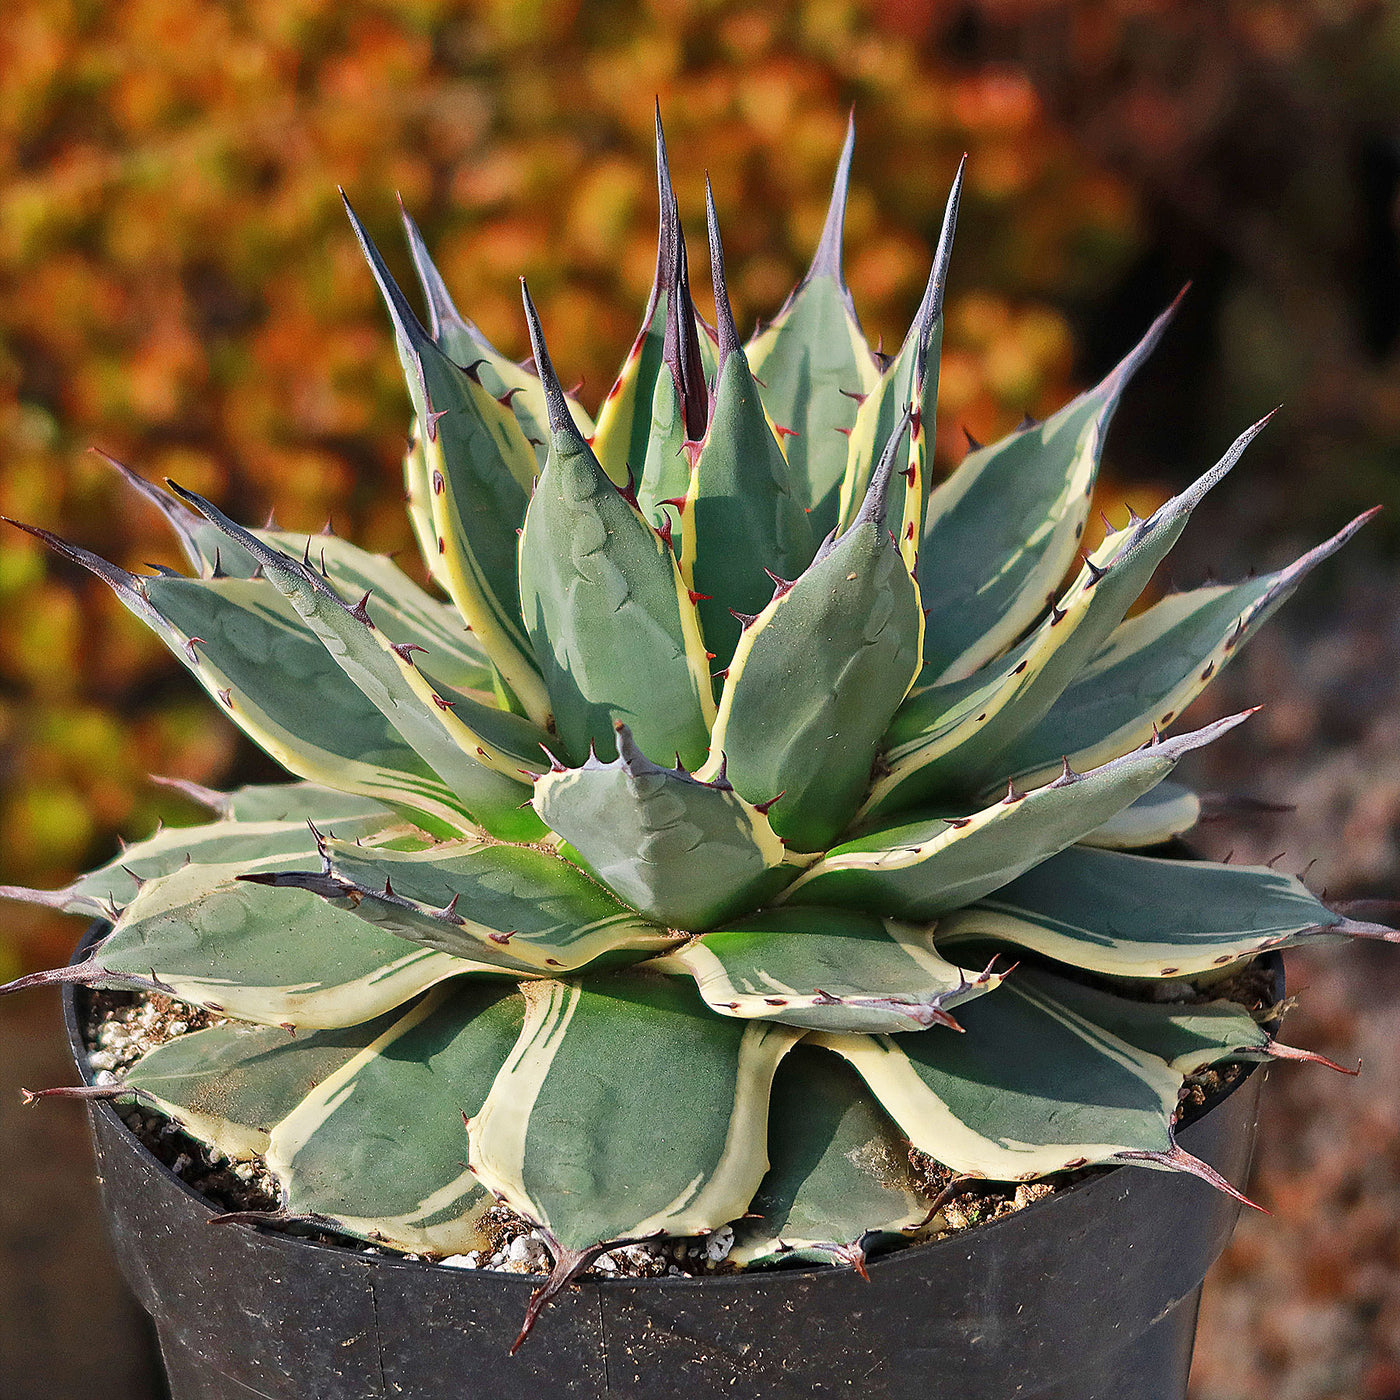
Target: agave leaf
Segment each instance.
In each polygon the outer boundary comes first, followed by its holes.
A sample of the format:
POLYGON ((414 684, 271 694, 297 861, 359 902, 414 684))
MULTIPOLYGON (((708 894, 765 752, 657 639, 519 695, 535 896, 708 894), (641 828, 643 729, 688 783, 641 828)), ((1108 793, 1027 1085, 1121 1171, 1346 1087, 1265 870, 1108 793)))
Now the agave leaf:
POLYGON ((591 871, 621 899, 648 918, 671 927, 696 931, 755 907, 793 878, 800 866, 787 852, 762 811, 741 799, 726 783, 703 783, 680 769, 665 769, 651 762, 637 747, 625 725, 617 725, 618 757, 607 765, 592 757, 581 768, 552 770, 537 780, 533 802, 543 821, 573 847, 591 871))
POLYGON ((841 245, 854 139, 853 118, 847 128, 822 237, 808 272, 771 323, 752 338, 745 347, 751 371, 764 384, 763 401, 771 419, 788 430, 783 436, 790 477, 799 501, 808 508, 813 538, 822 538, 836 527, 842 481, 846 470, 849 437, 860 401, 875 388, 881 377, 866 342, 841 268, 841 245))
POLYGON ((525 299, 535 357, 549 392, 552 437, 550 455, 529 508, 520 542, 519 588, 522 611, 552 703, 557 731, 566 753, 578 761, 597 740, 607 741, 618 719, 634 727, 642 749, 698 765, 705 751, 715 703, 696 611, 668 545, 613 485, 567 415, 528 290, 525 299))
POLYGON ((272 585, 288 599, 340 668, 454 793, 479 824, 501 839, 531 839, 541 834, 538 826, 520 806, 525 793, 522 776, 541 761, 544 734, 526 719, 476 701, 458 691, 446 699, 415 666, 410 648, 391 642, 372 619, 365 599, 351 606, 315 568, 263 543, 202 498, 174 486, 175 491, 256 557, 272 585))
POLYGON ((891 726, 884 773, 875 784, 861 814, 866 817, 899 809, 921 800, 978 787, 1006 774, 1001 758, 1008 747, 1040 721, 1120 623, 1208 490, 1226 475, 1267 418, 1243 433, 1216 466, 1138 525, 1107 540, 1086 564, 1059 603, 1023 643, 967 680, 914 690, 891 726))
POLYGON ((1171 1152, 1171 1125, 1183 1076, 1158 1057, 1116 1037, 1020 978, 1011 978, 997 995, 969 1004, 960 1015, 968 1034, 958 1037, 934 1030, 914 1035, 867 1037, 818 1034, 812 1042, 846 1057, 915 1147, 956 1172, 1006 1181, 1027 1180, 1059 1170, 1110 1161, 1124 1151, 1171 1152))
POLYGON ((153 777, 152 781, 179 792, 231 821, 244 822, 314 822, 320 824, 380 816, 386 824, 394 816, 388 808, 367 798, 309 782, 245 785, 230 792, 218 792, 181 779, 153 777))
POLYGON ((267 1152, 270 1130, 316 1087, 366 1047, 399 1017, 394 1013, 352 1027, 291 1035, 285 1027, 227 1024, 180 1036, 150 1050, 120 1078, 120 1090, 176 1121, 191 1135, 235 1160, 250 1160, 267 1152))
POLYGON ((463 1119, 478 1111, 519 1033, 524 1011, 522 998, 511 988, 474 984, 438 989, 322 1082, 272 1130, 266 1161, 283 1188, 288 1213, 329 1218, 351 1233, 407 1250, 455 1253, 486 1246, 484 1215, 496 1203, 465 1164, 467 1143, 463 1119))
POLYGON ((1211 741, 1247 718, 1247 712, 1137 751, 1085 774, 1066 773, 1052 783, 1025 794, 1010 790, 1003 801, 967 816, 926 819, 875 832, 836 847, 783 892, 781 901, 862 908, 899 918, 921 920, 936 917, 987 895, 1081 838, 1165 778, 1184 754, 1211 741))
POLYGON ((955 472, 932 493, 922 535, 918 576, 932 608, 923 651, 930 683, 946 683, 968 677, 1011 645, 1042 613, 1072 564, 1087 518, 1107 430, 1127 383, 1158 343, 1176 309, 1177 301, 1154 322, 1137 346, 1100 382, 1045 420, 1017 430, 999 442, 970 452, 955 472))
POLYGON ((61 982, 155 990, 237 1019, 264 1024, 325 1029, 353 1025, 393 1009, 447 978, 468 973, 500 973, 498 968, 428 949, 378 930, 304 889, 276 889, 239 877, 292 864, 285 855, 228 864, 190 865, 148 882, 121 912, 112 933, 81 964, 20 979, 0 991, 61 982))
POLYGON ((524 1030, 469 1128, 470 1162, 484 1185, 502 1195, 508 1205, 540 1223, 564 1251, 584 1251, 597 1244, 659 1233, 682 1235, 708 1231, 743 1213, 766 1171, 765 1129, 771 1081, 778 1062, 802 1032, 764 1022, 745 1023, 712 1015, 685 980, 627 971, 570 982, 546 981, 522 985, 527 1007, 524 1030))
POLYGON ((917 587, 885 527, 885 490, 908 418, 897 424, 860 516, 845 534, 825 549, 794 584, 780 583, 766 608, 744 628, 728 671, 704 776, 712 775, 722 762, 736 791, 754 803, 783 795, 771 813, 772 828, 798 851, 824 850, 849 822, 869 785, 871 766, 888 723, 918 674, 922 614, 917 587))
POLYGON ((712 199, 707 196, 711 259, 717 309, 719 352, 714 399, 705 438, 694 459, 682 514, 682 568, 690 587, 699 595, 699 614, 705 642, 722 667, 728 664, 739 638, 740 624, 734 615, 760 612, 769 599, 765 568, 785 578, 797 577, 813 558, 814 543, 804 504, 795 493, 793 476, 766 411, 735 326, 726 290, 723 257, 712 199))
POLYGON ((1143 978, 1191 976, 1248 958, 1265 949, 1336 936, 1371 937, 1400 942, 1400 935, 1380 926, 1355 922, 1326 908, 1294 877, 1267 868, 1173 860, 1076 846, 1059 853, 971 907, 946 915, 935 932, 939 947, 973 939, 1011 942, 1064 963, 1107 975, 1143 978))
POLYGON ((1138 1048, 1159 1057, 1182 1074, 1190 1076, 1225 1060, 1269 1059, 1273 1040, 1244 1006, 1225 1000, 1191 1004, 1151 1002, 1119 996, 1033 968, 1019 975, 1031 989, 1138 1048))
MULTIPOLYGON (((210 824, 162 829, 150 838, 127 846, 117 858, 82 876, 58 891, 35 891, 0 885, 0 895, 42 904, 73 914, 112 918, 118 910, 129 904, 144 883, 194 862, 201 864, 229 864, 266 857, 300 863, 290 868, 317 869, 317 845, 304 820, 245 821, 226 819, 210 824)), ((336 821, 337 828, 351 838, 372 833, 389 825, 395 818, 382 807, 376 815, 336 821)))
POLYGON ((1339 533, 1283 570, 1230 586, 1212 586, 1168 596, 1143 613, 1120 624, 1038 724, 1014 742, 1000 763, 1006 773, 1029 785, 1055 772, 1066 754, 1074 767, 1091 767, 1148 739, 1155 727, 1165 730, 1233 657, 1281 603, 1288 598, 1311 569, 1346 543, 1375 513, 1373 509, 1353 521, 1339 533))
POLYGON ((190 566, 203 574, 222 572, 237 577, 250 577, 255 571, 255 562, 230 541, 227 547, 227 559, 218 552, 222 536, 213 526, 155 483, 150 482, 114 457, 98 448, 92 448, 93 453, 119 474, 126 485, 141 496, 161 514, 175 535, 190 566), (213 569, 217 558, 219 568, 213 569))
POLYGON ((1201 818, 1202 802, 1198 795, 1181 784, 1164 781, 1080 839, 1079 844, 1117 850, 1137 849, 1164 844, 1194 828, 1201 818))
MULTIPOLYGON (((543 463, 547 438, 547 416, 543 384, 527 365, 519 364, 500 352, 473 321, 457 310, 442 276, 429 255, 425 241, 414 219, 401 207, 401 215, 409 247, 428 311, 428 330, 432 339, 450 360, 471 372, 494 398, 507 401, 525 437, 535 449, 540 467, 543 463)), ((568 405, 580 432, 588 436, 593 430, 593 422, 581 405, 570 396, 568 405)))
MULTIPOLYGON (((920 306, 899 352, 859 406, 849 440, 847 463, 841 486, 838 521, 846 529, 862 506, 880 451, 907 407, 911 409, 920 423, 934 424, 936 410, 939 358, 943 327, 943 302, 965 167, 965 158, 960 164, 950 191, 932 267, 920 306)), ((907 493, 904 526, 914 525, 913 539, 921 539, 922 511, 929 494, 929 476, 918 455, 911 459, 913 499, 907 493)))
POLYGON ((409 941, 507 971, 556 975, 577 970, 600 959, 628 961, 674 944, 675 936, 625 909, 576 866, 534 847, 468 841, 440 844, 412 853, 327 839, 320 845, 325 869, 310 877, 296 872, 259 874, 251 877, 264 883, 307 889, 346 906, 361 919, 409 941))
POLYGON ((684 462, 672 460, 673 450, 686 440, 686 409, 697 415, 696 436, 702 431, 704 374, 699 364, 699 344, 688 280, 684 238, 670 175, 658 105, 656 117, 656 162, 660 213, 656 273, 642 325, 619 376, 600 408, 591 445, 601 466, 618 487, 641 481, 636 495, 648 519, 662 498, 683 496, 688 475, 684 462))
MULTIPOLYGON (((386 556, 375 554, 329 533, 312 536, 269 527, 249 532, 263 543, 286 553, 314 557, 321 572, 336 588, 352 598, 374 593, 381 626, 391 641, 427 649, 434 659, 430 670, 435 679, 454 689, 491 691, 492 665, 453 606, 438 601, 416 584, 386 556)), ((260 573, 260 561, 218 527, 111 458, 106 458, 136 490, 159 507, 175 530, 191 566, 203 577, 252 578, 260 573)), ((435 544, 428 559, 430 569, 436 554, 435 544)))
POLYGON ((339 593, 353 599, 372 594, 376 622, 391 642, 423 649, 422 668, 437 682, 458 691, 491 692, 493 681, 493 665, 453 605, 440 602, 420 588, 387 557, 369 552, 332 535, 312 537, 276 530, 251 532, 262 542, 291 556, 309 555, 319 571, 339 593))
POLYGON ((957 1027, 948 1012, 960 1003, 995 989, 1002 978, 990 970, 972 977, 934 952, 930 930, 853 910, 789 906, 752 915, 696 939, 652 966, 693 976, 705 1002, 717 1013, 742 1019, 763 1019, 811 1029, 851 1032, 905 1032, 940 1025, 957 1027))
POLYGON ((477 829, 456 795, 342 671, 287 600, 263 579, 184 579, 177 576, 138 577, 35 527, 21 526, 110 585, 123 605, 153 629, 239 728, 286 768, 299 776, 368 797, 410 814, 421 827, 440 835, 474 834, 477 829))
POLYGON ((744 1219, 735 1225, 736 1242, 728 1257, 734 1264, 753 1265, 804 1258, 863 1263, 863 1242, 870 1236, 891 1236, 916 1226, 927 1216, 929 1202, 921 1196, 908 1157, 908 1144, 856 1075, 834 1055, 800 1044, 784 1060, 774 1077, 769 1118, 769 1150, 772 1163, 744 1219))
POLYGON ((440 351, 418 320, 347 201, 346 208, 393 320, 398 348, 413 402, 430 482, 430 500, 437 541, 437 559, 428 561, 434 577, 447 591, 504 680, 537 724, 548 720, 548 702, 519 613, 516 580, 516 540, 539 463, 512 410, 440 351))

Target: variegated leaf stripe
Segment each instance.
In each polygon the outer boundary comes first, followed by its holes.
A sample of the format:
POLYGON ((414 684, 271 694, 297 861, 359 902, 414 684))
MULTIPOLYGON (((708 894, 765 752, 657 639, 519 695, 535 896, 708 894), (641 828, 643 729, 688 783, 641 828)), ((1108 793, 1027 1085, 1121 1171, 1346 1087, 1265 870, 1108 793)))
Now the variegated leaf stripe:
POLYGON ((917 920, 932 918, 991 893, 1081 838, 1168 776, 1182 755, 1215 739, 1248 716, 1241 714, 1135 752, 1085 774, 1068 774, 1029 794, 1010 791, 1002 802, 966 817, 927 819, 876 832, 836 847, 778 897, 785 902, 864 908, 895 917, 917 920))
POLYGON ((928 1213, 929 1203, 921 1194, 909 1160, 907 1142, 854 1072, 836 1056, 805 1045, 795 1046, 779 1067, 773 1083, 769 1120, 770 1167, 744 1219, 735 1224, 736 1241, 727 1259, 742 1266, 809 1257, 826 1262, 862 1261, 866 1237, 896 1235, 919 1225, 928 1213))
MULTIPOLYGON (((939 353, 943 328, 943 303, 966 161, 961 161, 947 200, 939 241, 922 301, 899 352, 861 402, 850 434, 846 469, 841 486, 838 522, 840 529, 847 528, 861 508, 881 450, 906 408, 911 408, 932 426, 936 413, 939 353)), ((915 477, 919 490, 915 501, 906 500, 905 525, 914 524, 916 540, 921 535, 921 512, 928 498, 929 484, 926 473, 915 477)))
MULTIPOLYGON (((429 335, 446 356, 459 366, 469 370, 495 399, 506 402, 515 416, 527 441, 533 446, 542 467, 547 439, 547 416, 543 387, 535 372, 501 353, 471 320, 456 308, 442 276, 431 258, 416 222, 403 210, 402 219, 413 262, 426 302, 429 335)), ((592 420, 584 408, 570 396, 568 405, 580 432, 586 436, 595 431, 592 420)))
POLYGON ((884 768, 861 812, 867 818, 1005 776, 1000 757, 1011 743, 1039 722, 1122 620, 1182 530, 1197 504, 1229 471, 1263 425, 1261 421, 1241 435, 1214 468, 1135 527, 1104 541, 1039 627, 1021 645, 968 680, 914 691, 892 723, 884 768))
POLYGON ((661 1233, 683 1235, 711 1230, 745 1212, 767 1169, 766 1128, 771 1081, 780 1059, 803 1032, 765 1022, 746 1023, 714 1016, 684 980, 623 972, 576 982, 534 982, 521 987, 528 1006, 523 1031, 469 1129, 470 1162, 484 1185, 502 1195, 509 1206, 540 1222, 566 1250, 583 1250, 601 1242, 661 1233))
POLYGON ((749 802, 766 802, 782 795, 769 816, 774 830, 797 851, 821 851, 849 824, 869 783, 871 766, 888 723, 918 674, 923 616, 916 585, 886 530, 884 497, 908 417, 892 433, 860 516, 842 537, 824 546, 810 567, 793 584, 780 584, 766 608, 744 627, 727 675, 703 776, 716 776, 723 765, 729 781, 749 802))
POLYGON ((272 1130, 266 1162, 284 1189, 286 1208, 291 1214, 327 1217, 354 1234, 415 1252, 458 1253, 486 1245, 483 1216, 496 1203, 467 1167, 464 1116, 475 1114, 518 1034, 523 1016, 522 1000, 513 990, 469 985, 437 990, 316 1087, 272 1130))
POLYGON ((623 726, 618 733, 619 757, 606 765, 593 757, 580 768, 547 772, 536 782, 533 803, 544 822, 572 846, 589 869, 622 900, 658 924, 697 931, 758 906, 784 885, 811 859, 789 853, 761 810, 744 801, 725 783, 705 784, 681 770, 664 769, 648 760, 623 726))
POLYGON ((301 782, 244 785, 229 792, 215 791, 186 780, 154 776, 151 781, 180 793, 228 820, 242 822, 304 822, 308 820, 322 824, 380 816, 387 822, 394 816, 389 809, 370 799, 315 783, 301 782))
POLYGON ((1107 430, 1127 383, 1159 341, 1175 309, 1175 302, 1106 378, 1041 423, 1030 424, 989 446, 972 449, 954 473, 931 493, 919 556, 919 577, 932 611, 924 649, 928 682, 941 685, 970 676, 1005 650, 1039 617, 1066 575, 1083 535, 1107 430))
POLYGON ((520 810, 526 796, 523 773, 542 761, 544 734, 524 718, 478 702, 459 692, 447 701, 414 665, 411 651, 390 641, 374 622, 365 606, 349 604, 314 568, 262 543, 204 499, 174 486, 175 490, 257 558, 271 584, 288 599, 343 672, 392 725, 394 729, 450 787, 477 822, 501 839, 532 839, 542 833, 528 812, 520 810))
POLYGON ((792 579, 805 569, 816 552, 810 522, 738 336, 725 286, 723 253, 712 199, 707 198, 711 260, 717 309, 719 358, 708 428, 693 462, 683 508, 681 568, 688 587, 695 592, 706 647, 715 654, 717 669, 727 666, 739 639, 741 626, 735 615, 757 614, 769 600, 770 580, 764 570, 792 579))
POLYGON ((284 1027, 227 1024, 183 1035, 152 1048, 120 1078, 120 1088, 141 1103, 173 1119, 198 1140, 236 1160, 250 1160, 267 1152, 271 1129, 298 1106, 314 1088, 361 1051, 399 1017, 392 1013, 348 1028, 292 1034, 284 1027))
POLYGON ((615 721, 634 727, 642 749, 696 766, 702 761, 714 712, 712 685, 698 618, 671 550, 631 502, 619 493, 569 419, 528 291, 524 294, 535 361, 545 382, 551 414, 550 454, 527 513, 519 547, 519 590, 528 632, 550 696, 559 740, 573 761, 581 761, 594 743, 610 744, 615 721))
POLYGON ((1140 978, 1192 976, 1248 958, 1265 949, 1342 935, 1400 941, 1400 935, 1381 926, 1352 921, 1326 908, 1294 877, 1270 869, 1167 859, 1076 846, 1059 853, 971 906, 941 918, 934 934, 939 947, 970 940, 1010 942, 1061 962, 1105 975, 1140 978))
POLYGON ((520 615, 516 583, 516 531, 521 527, 538 461, 514 414, 478 381, 447 357, 424 330, 347 202, 347 211, 390 314, 418 424, 427 469, 438 556, 432 576, 446 589, 502 677, 533 720, 545 724, 549 714, 547 698, 520 615))
POLYGON ((603 959, 632 961, 646 954, 673 946, 677 936, 625 908, 579 869, 556 856, 533 847, 471 842, 442 843, 421 851, 403 852, 328 840, 322 846, 328 878, 287 881, 332 899, 347 901, 359 918, 412 942, 518 974, 562 975, 603 959))
POLYGON ((1074 767, 1091 767, 1149 739, 1156 728, 1166 730, 1315 566, 1341 548, 1376 512, 1371 511, 1357 518, 1336 535, 1281 571, 1229 586, 1211 586, 1169 596, 1140 615, 1121 623, 1042 719, 1010 747, 999 764, 1006 775, 1030 785, 1054 774, 1066 754, 1074 767))
POLYGON ((241 730, 292 773, 410 812, 417 823, 439 835, 475 834, 476 827, 452 792, 343 673, 324 648, 315 642, 290 604, 266 581, 246 579, 185 579, 171 575, 141 578, 35 527, 21 527, 107 583, 125 607, 154 630, 241 730))
POLYGON ((432 514, 431 482, 424 446, 422 425, 415 419, 411 426, 403 463, 404 495, 406 514, 428 578, 435 578, 434 571, 439 564, 439 553, 437 547, 437 533, 432 514))
POLYGON ((1201 818, 1202 804, 1200 797, 1188 788, 1170 781, 1164 781, 1080 839, 1078 844, 1116 850, 1140 849, 1166 843, 1194 828, 1201 818))
MULTIPOLYGON (((41 904, 69 913, 111 918, 134 898, 143 883, 189 864, 235 864, 241 861, 275 857, 291 868, 314 870, 319 866, 318 848, 304 820, 246 821, 224 819, 213 823, 189 827, 164 828, 145 840, 126 846, 118 857, 58 890, 47 891, 0 885, 0 896, 41 904)), ((335 819, 335 827, 348 837, 367 836, 395 822, 393 814, 380 807, 378 814, 349 819, 335 819)))
POLYGON ((430 950, 383 932, 305 890, 273 888, 238 877, 287 865, 285 856, 230 864, 188 866, 147 883, 124 909, 113 930, 86 962, 66 971, 61 980, 154 989, 232 1017, 261 1024, 329 1028, 352 1025, 390 1010, 449 977, 475 972, 496 973, 495 967, 430 950))
POLYGON ((782 427, 783 444, 794 487, 809 514, 813 537, 821 539, 836 527, 850 436, 860 401, 875 388, 881 378, 864 336, 841 267, 843 227, 854 142, 854 122, 849 122, 820 241, 808 272, 770 324, 757 332, 744 347, 753 373, 763 386, 763 402, 770 419, 782 427))
POLYGON ((879 918, 862 911, 790 906, 761 912, 693 940, 669 956, 651 963, 655 969, 691 975, 706 1003, 719 1014, 744 1019, 765 1019, 810 1029, 850 1032, 907 1032, 947 1023, 952 1007, 997 988, 1002 977, 992 972, 970 976, 935 952, 928 928, 879 918))
MULTIPOLYGON (((630 479, 643 483, 638 488, 638 498, 643 502, 650 493, 644 466, 653 456, 653 440, 657 428, 654 407, 661 392, 669 390, 670 401, 679 409, 661 352, 667 313, 665 291, 654 288, 647 314, 619 375, 599 409, 596 428, 590 444, 604 472, 615 485, 625 486, 630 479)), ((670 438, 671 423, 665 423, 665 438, 670 438)))
POLYGON ((958 1173, 1006 1181, 1028 1180, 1051 1172, 1111 1160, 1124 1151, 1168 1152, 1172 1147, 1171 1122, 1184 1076, 1157 1057, 1114 1035, 1030 985, 1012 977, 997 995, 969 1004, 961 1014, 968 1034, 959 1037, 935 1030, 916 1035, 866 1037, 819 1034, 812 1041, 847 1058, 916 1148, 958 1173))
POLYGON ((1244 1006, 1225 1000, 1206 1003, 1164 1003, 1124 997, 1030 967, 1018 975, 1028 987, 1127 1042, 1166 1061, 1172 1069, 1189 1076, 1224 1060, 1269 1059, 1273 1040, 1244 1006))

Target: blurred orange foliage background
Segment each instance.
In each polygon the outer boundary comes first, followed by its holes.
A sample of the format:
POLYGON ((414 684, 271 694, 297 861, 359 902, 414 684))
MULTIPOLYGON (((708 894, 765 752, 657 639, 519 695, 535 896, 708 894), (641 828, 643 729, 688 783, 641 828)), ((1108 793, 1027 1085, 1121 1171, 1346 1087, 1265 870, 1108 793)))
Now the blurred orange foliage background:
MULTIPOLYGON (((703 179, 713 178, 741 321, 774 311, 815 244, 847 112, 855 109, 859 138, 847 231, 847 272, 871 341, 898 342, 921 289, 948 182, 961 152, 971 155, 948 308, 938 434, 945 469, 964 451, 963 427, 982 440, 1054 407, 1115 360, 1189 275, 1198 285, 1143 383, 1153 414, 1132 414, 1110 443, 1105 503, 1151 508, 1170 484, 1281 397, 1289 401, 1281 430, 1260 443, 1248 484, 1221 492, 1224 543, 1297 529, 1308 501, 1307 538, 1399 490, 1400 291, 1395 190, 1400 187, 1400 11, 1377 0, 1103 0, 807 0, 787 6, 731 0, 125 0, 9 0, 0 30, 0 512, 56 531, 128 567, 179 562, 156 516, 87 447, 101 446, 153 481, 171 475, 246 519, 336 530, 376 549, 409 550, 398 466, 409 411, 387 326, 338 202, 343 185, 406 280, 394 195, 418 218, 460 304, 508 352, 526 353, 516 277, 528 274, 560 369, 596 404, 631 340, 652 276, 655 230, 652 100, 660 99, 704 310, 703 179)), ((9 530, 0 537, 0 881, 51 886, 189 807, 145 781, 151 771, 216 783, 278 776, 215 713, 157 641, 99 586, 9 530)), ((61 958, 74 932, 67 922, 9 904, 0 923, 0 975, 61 958)))
MULTIPOLYGON (((273 508, 288 527, 336 529, 384 551, 409 547, 398 467, 409 410, 387 328, 336 194, 344 185, 377 237, 398 255, 395 193, 421 222, 458 301, 507 352, 527 353, 516 278, 528 274, 563 373, 583 380, 585 402, 601 399, 635 331, 654 267, 653 99, 659 97, 704 303, 703 178, 714 180, 740 319, 772 313, 801 272, 818 235, 848 108, 857 112, 858 150, 847 232, 848 276, 871 338, 897 344, 923 285, 937 220, 959 153, 971 153, 943 372, 940 442, 946 460, 962 453, 961 425, 985 439, 1069 396, 1072 340, 1053 299, 1106 276, 1133 246, 1135 206, 1124 184, 1090 164, 1047 122, 1027 77, 1006 63, 942 63, 857 0, 808 0, 785 11, 710 0, 657 0, 643 6, 548 0, 394 0, 390 3, 10 0, 0 32, 0 512, 60 532, 127 567, 178 562, 156 516, 85 449, 96 444, 155 481, 170 475, 253 522, 273 508)), ((0 879, 49 886, 165 817, 189 820, 192 812, 145 781, 150 771, 214 782, 268 775, 150 634, 106 592, 12 530, 0 542, 0 879)), ((0 964, 32 966, 61 957, 74 932, 68 923, 7 904, 0 932, 0 964)))

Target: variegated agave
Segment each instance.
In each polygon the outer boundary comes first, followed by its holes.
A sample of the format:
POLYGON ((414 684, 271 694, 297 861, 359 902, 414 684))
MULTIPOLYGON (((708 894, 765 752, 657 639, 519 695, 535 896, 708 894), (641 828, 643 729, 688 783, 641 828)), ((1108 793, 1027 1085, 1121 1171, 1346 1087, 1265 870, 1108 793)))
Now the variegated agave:
POLYGON ((497 1198, 540 1225, 557 1261, 548 1294, 610 1242, 738 1226, 737 1263, 794 1256, 856 1259, 872 1240, 914 1235, 929 1211, 908 1162, 910 1144, 953 1171, 1013 1182, 1092 1163, 1129 1162, 1214 1175, 1175 1145, 1172 1124, 1185 1074, 1213 1062, 1283 1053, 1241 1006, 1142 997, 1143 980, 1199 978, 1281 945, 1344 934, 1396 936, 1340 917, 1285 874, 1142 853, 1192 827, 1201 804, 1167 779, 1178 759, 1244 717, 1166 739, 1159 736, 1310 569, 1362 522, 1276 574, 1175 594, 1124 620, 1194 509, 1259 429, 1251 427, 1195 485, 1077 560, 1105 432, 1126 382, 1165 328, 1165 314, 1112 374, 1052 417, 970 454, 931 490, 929 441, 958 176, 918 318, 893 360, 868 350, 839 267, 850 135, 815 262, 774 321, 741 344, 731 314, 713 205, 708 215, 718 328, 699 320, 658 126, 661 223, 656 281, 641 331, 595 422, 560 389, 527 291, 533 367, 509 362, 454 307, 411 221, 406 224, 429 315, 424 329, 357 220, 354 225, 389 309, 417 420, 406 463, 409 515, 444 604, 391 564, 338 539, 245 529, 187 490, 170 497, 132 476, 173 522, 196 573, 137 577, 35 529, 153 627, 240 728, 303 782, 206 796, 218 820, 156 835, 58 893, 7 890, 115 925, 85 963, 29 979, 160 990, 236 1019, 157 1047, 108 1093, 136 1096, 234 1158, 262 1154, 285 1191, 285 1211, 410 1251, 457 1252, 480 1246, 483 1213, 497 1198))

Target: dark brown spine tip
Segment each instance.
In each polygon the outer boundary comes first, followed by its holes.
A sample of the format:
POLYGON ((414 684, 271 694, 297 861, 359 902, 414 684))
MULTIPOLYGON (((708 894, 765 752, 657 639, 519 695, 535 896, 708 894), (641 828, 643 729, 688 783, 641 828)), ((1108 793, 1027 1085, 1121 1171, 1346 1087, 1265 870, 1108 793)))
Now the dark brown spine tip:
POLYGON ((832 191, 819 243, 804 282, 824 274, 843 286, 842 261, 844 226, 855 140, 854 110, 849 114, 845 137, 833 181, 832 191))
POLYGON ((521 277, 522 298, 536 371, 544 389, 550 429, 552 433, 582 440, 575 425, 561 385, 549 355, 537 309, 530 294, 525 277, 521 277))
POLYGON ((942 316, 947 277, 961 196, 967 159, 965 154, 961 160, 947 200, 941 231, 928 281, 911 334, 915 335, 918 348, 918 365, 923 366, 930 350, 934 328, 942 316))
POLYGON ((713 288, 716 307, 716 328, 719 339, 719 350, 717 376, 721 374, 729 355, 740 348, 741 344, 728 294, 722 242, 710 182, 707 175, 706 184, 706 215, 713 288))

